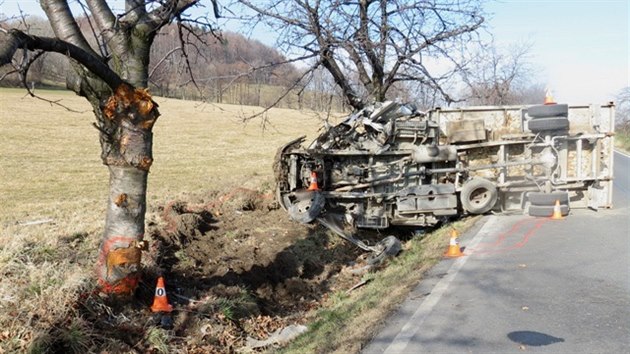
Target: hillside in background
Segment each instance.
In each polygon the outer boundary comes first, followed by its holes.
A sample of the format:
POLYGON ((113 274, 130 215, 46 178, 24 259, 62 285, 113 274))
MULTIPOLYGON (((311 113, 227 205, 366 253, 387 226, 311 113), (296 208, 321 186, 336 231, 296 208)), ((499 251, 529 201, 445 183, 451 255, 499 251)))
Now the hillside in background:
MULTIPOLYGON (((149 88, 156 96, 220 103, 259 106, 269 106, 275 103, 279 97, 284 96, 278 103, 277 107, 322 110, 327 110, 330 104, 336 110, 343 110, 343 105, 332 84, 326 82, 323 77, 313 78, 307 86, 290 87, 303 74, 292 64, 286 63, 287 59, 274 48, 234 32, 224 32, 216 33, 200 28, 181 30, 175 25, 170 25, 162 30, 155 40, 151 54, 151 63, 149 67, 149 88)), ((32 63, 25 81, 10 66, 0 68, 0 86, 9 87, 20 87, 25 82, 32 88, 56 88, 65 89, 65 72, 70 69, 66 56, 54 53, 45 53, 32 63)), ((37 35, 52 36, 52 30, 47 20, 37 17, 29 17, 17 27, 28 28, 29 32, 37 35)), ((86 33, 91 33, 89 22, 84 17, 80 22, 86 33)), ((88 40, 97 48, 95 36, 89 36, 88 40)))

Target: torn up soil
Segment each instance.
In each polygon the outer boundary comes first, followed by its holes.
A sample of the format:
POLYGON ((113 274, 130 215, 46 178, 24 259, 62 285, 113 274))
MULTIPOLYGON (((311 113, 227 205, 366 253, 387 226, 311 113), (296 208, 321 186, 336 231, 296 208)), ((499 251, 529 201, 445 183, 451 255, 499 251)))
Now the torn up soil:
MULTIPOLYGON (((245 350, 247 338, 264 341, 272 332, 290 325, 306 324, 308 313, 327 302, 330 294, 338 290, 344 291, 361 281, 367 255, 356 247, 328 233, 324 228, 316 225, 302 225, 291 221, 270 195, 247 189, 237 189, 226 193, 214 192, 168 203, 149 213, 147 239, 150 243, 149 250, 144 254, 145 272, 132 306, 114 309, 103 303, 102 299, 92 295, 81 304, 83 316, 94 323, 100 333, 106 333, 106 339, 98 346, 110 351, 221 353, 245 350), (160 318, 149 312, 158 275, 164 275, 168 299, 175 309, 169 318, 160 318)), ((368 242, 375 242, 384 235, 368 235, 368 242)))

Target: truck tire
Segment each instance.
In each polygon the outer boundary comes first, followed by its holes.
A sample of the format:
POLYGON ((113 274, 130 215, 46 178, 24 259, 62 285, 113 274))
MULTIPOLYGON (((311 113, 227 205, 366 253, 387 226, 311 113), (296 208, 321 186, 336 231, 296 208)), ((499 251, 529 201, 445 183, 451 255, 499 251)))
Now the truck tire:
POLYGON ((562 205, 569 205, 569 196, 568 192, 559 191, 555 191, 550 193, 534 192, 530 192, 527 194, 529 202, 533 205, 544 206, 555 206, 556 200, 562 205))
POLYGON ((555 117, 553 118, 542 118, 532 119, 528 121, 528 129, 532 132, 536 132, 556 130, 569 130, 569 120, 565 117, 555 117))
POLYGON ((483 178, 475 177, 464 184, 460 193, 460 200, 464 209, 472 214, 482 214, 492 209, 496 203, 498 198, 498 194, 495 184, 483 178))
POLYGON ((285 204, 288 205, 287 210, 290 217, 294 220, 301 223, 306 224, 316 219, 323 209, 325 204, 325 197, 318 191, 303 191, 294 193, 294 200, 290 200, 290 198, 284 197, 285 204))
POLYGON ((369 254, 366 262, 370 265, 376 265, 381 263, 388 257, 395 257, 401 252, 402 248, 401 242, 394 236, 389 235, 377 243, 375 247, 378 250, 369 254))
POLYGON ((568 117, 568 104, 554 104, 552 105, 538 105, 527 108, 527 114, 532 118, 537 118, 560 117, 568 117))
MULTIPOLYGON (((528 215, 536 217, 551 217, 553 214, 555 206, 548 206, 530 205, 528 211, 528 215)), ((561 215, 564 216, 568 215, 569 211, 569 205, 560 205, 561 215)))

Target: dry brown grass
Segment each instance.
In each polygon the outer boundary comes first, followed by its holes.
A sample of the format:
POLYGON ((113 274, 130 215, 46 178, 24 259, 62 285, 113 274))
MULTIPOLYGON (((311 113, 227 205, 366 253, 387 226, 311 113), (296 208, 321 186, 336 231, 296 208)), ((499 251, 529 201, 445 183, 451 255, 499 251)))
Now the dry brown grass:
MULTIPOLYGON (((0 220, 19 220, 24 216, 49 216, 62 202, 64 210, 67 202, 76 203, 78 209, 85 202, 102 201, 107 191, 107 170, 101 164, 97 130, 90 126, 94 119, 89 106, 84 99, 68 92, 42 92, 48 99, 60 99, 62 104, 85 112, 80 114, 25 96, 23 90, 3 89, 0 99, 0 118, 2 125, 0 132, 0 189, 4 202, 0 207, 0 220)), ((267 114, 266 130, 262 129, 262 119, 254 119, 245 124, 241 120, 255 109, 230 105, 205 104, 162 98, 156 98, 162 115, 154 129, 154 161, 149 182, 149 198, 175 195, 185 191, 193 191, 226 185, 257 185, 271 177, 271 161, 278 146, 305 132, 313 137, 319 125, 318 114, 292 110, 274 109, 267 114)))
MULTIPOLYGON (((26 96, 23 90, 1 89, 0 97, 0 353, 26 350, 41 351, 50 345, 43 333, 73 334, 66 329, 82 326, 67 322, 75 318, 72 300, 92 286, 92 269, 104 221, 108 182, 107 168, 101 164, 97 130, 90 126, 94 119, 87 101, 68 92, 43 91, 38 93, 84 113, 72 113, 63 108, 26 96), (53 221, 29 226, 23 223, 44 220, 53 221), (50 331, 58 327, 60 331, 50 331)), ((242 118, 250 114, 254 109, 228 105, 210 105, 170 99, 156 98, 162 115, 154 129, 154 164, 149 179, 148 201, 150 205, 162 203, 185 194, 194 194, 206 190, 223 190, 242 186, 256 189, 272 187, 272 160, 278 147, 306 131, 313 138, 320 124, 317 114, 280 109, 269 111, 264 131, 260 117, 243 124, 242 118)), ((96 333, 77 339, 79 349, 96 333)))

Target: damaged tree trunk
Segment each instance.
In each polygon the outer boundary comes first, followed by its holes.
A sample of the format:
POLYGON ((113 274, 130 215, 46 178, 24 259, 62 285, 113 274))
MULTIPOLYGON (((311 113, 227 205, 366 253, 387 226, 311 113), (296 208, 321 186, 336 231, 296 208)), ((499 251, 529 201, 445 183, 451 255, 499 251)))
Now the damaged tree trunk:
MULTIPOLYGON (((99 131, 102 151, 101 158, 110 171, 110 188, 105 227, 97 264, 98 282, 103 292, 117 294, 132 294, 140 279, 141 251, 145 248, 144 235, 144 221, 146 209, 147 176, 152 162, 152 128, 159 115, 156 104, 147 91, 149 76, 150 51, 154 38, 163 27, 175 20, 186 32, 194 29, 182 24, 184 20, 181 15, 190 8, 198 4, 201 0, 166 0, 158 2, 134 0, 125 0, 125 11, 116 15, 105 0, 86 0, 83 8, 91 31, 90 36, 96 40, 97 47, 92 48, 72 12, 68 0, 39 0, 56 36, 52 37, 36 36, 16 28, 8 29, 0 28, 0 66, 11 64, 19 68, 20 75, 26 78, 31 64, 44 52, 55 52, 69 57, 72 68, 66 74, 67 87, 90 102, 97 120, 96 127, 99 131)), ((218 16, 218 6, 215 0, 210 0, 214 13, 218 16)), ((195 26, 204 23, 202 18, 196 18, 193 22, 195 26)), ((181 35, 181 46, 186 44, 181 35)))
POLYGON ((152 161, 152 128, 159 115, 156 104, 145 90, 133 88, 123 83, 101 108, 102 115, 99 128, 101 135, 102 158, 110 173, 110 187, 105 228, 101 245, 97 267, 98 282, 103 293, 130 294, 135 290, 140 277, 141 253, 147 243, 143 240, 145 223, 147 178, 152 161))

